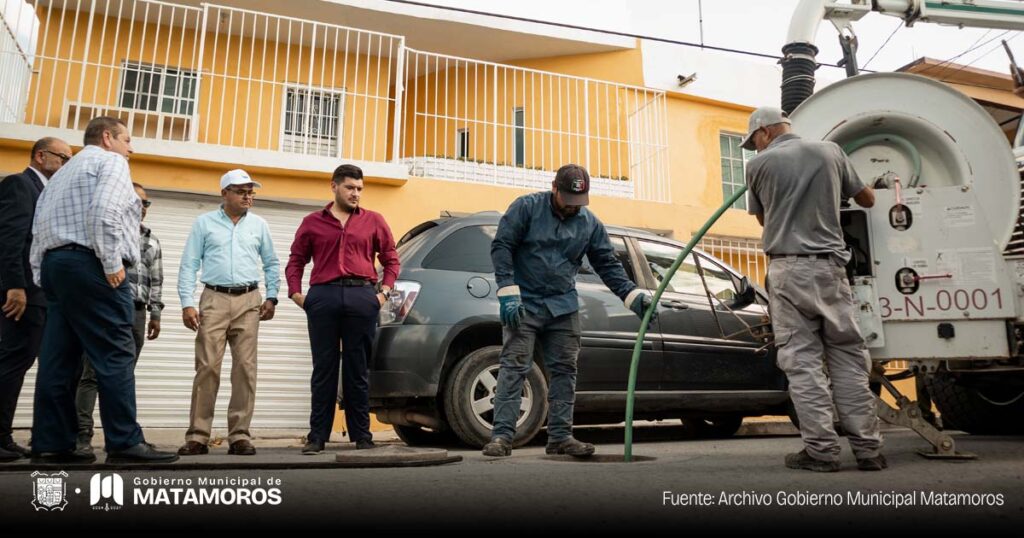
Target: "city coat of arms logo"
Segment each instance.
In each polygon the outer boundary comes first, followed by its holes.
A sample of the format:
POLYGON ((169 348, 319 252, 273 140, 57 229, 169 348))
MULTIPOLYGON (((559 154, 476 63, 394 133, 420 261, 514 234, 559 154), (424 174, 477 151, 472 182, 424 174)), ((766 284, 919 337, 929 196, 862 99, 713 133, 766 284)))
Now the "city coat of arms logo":
POLYGON ((34 480, 34 485, 33 489, 34 497, 32 504, 36 511, 62 511, 67 506, 68 502, 66 498, 66 486, 65 479, 69 476, 64 471, 49 474, 36 471, 30 475, 34 480))

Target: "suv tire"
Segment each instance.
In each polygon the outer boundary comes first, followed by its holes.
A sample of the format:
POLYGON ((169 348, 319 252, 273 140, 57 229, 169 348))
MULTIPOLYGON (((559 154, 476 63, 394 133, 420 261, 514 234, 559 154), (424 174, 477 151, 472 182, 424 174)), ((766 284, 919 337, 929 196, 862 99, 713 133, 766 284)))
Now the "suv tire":
MULTIPOLYGON (((453 432, 465 443, 479 449, 490 441, 492 430, 494 389, 496 385, 501 346, 489 346, 471 352, 456 364, 449 376, 445 387, 444 408, 447 420, 453 432), (473 402, 489 399, 482 408, 474 409, 473 402)), ((529 406, 518 422, 512 445, 516 447, 526 444, 541 430, 547 416, 547 384, 540 367, 534 362, 524 384, 524 398, 529 398, 529 406)))

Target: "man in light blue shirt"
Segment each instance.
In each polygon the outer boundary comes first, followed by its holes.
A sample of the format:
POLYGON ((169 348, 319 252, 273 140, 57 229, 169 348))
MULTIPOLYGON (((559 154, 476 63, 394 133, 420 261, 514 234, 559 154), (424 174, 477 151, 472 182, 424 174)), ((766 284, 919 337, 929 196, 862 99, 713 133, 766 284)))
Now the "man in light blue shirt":
POLYGON ((196 374, 193 385, 189 426, 185 444, 177 451, 181 455, 207 454, 225 346, 231 346, 233 360, 231 377, 232 393, 228 408, 229 454, 255 455, 249 430, 255 403, 258 322, 273 319, 279 286, 280 262, 275 252, 266 221, 252 212, 254 189, 261 187, 244 171, 236 168, 221 177, 223 203, 219 209, 204 214, 196 219, 186 243, 179 270, 178 291, 183 309, 183 324, 196 333, 196 374), (201 268, 204 287, 197 308, 194 296, 197 274, 201 268), (267 299, 262 301, 258 289, 261 273, 265 280, 267 299))

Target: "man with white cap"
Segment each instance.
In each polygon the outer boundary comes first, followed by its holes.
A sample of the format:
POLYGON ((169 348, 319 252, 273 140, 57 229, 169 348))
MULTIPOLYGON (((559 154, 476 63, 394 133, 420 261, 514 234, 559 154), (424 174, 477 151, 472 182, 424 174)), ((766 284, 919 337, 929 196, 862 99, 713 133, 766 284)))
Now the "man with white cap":
POLYGON ((629 279, 601 221, 588 209, 590 178, 586 168, 568 163, 557 171, 551 190, 524 195, 513 201, 500 221, 490 250, 498 287, 499 315, 503 330, 503 344, 495 396, 491 440, 483 447, 483 454, 492 457, 510 457, 513 445, 525 441, 524 435, 516 436, 524 381, 533 366, 535 347, 541 350, 550 377, 548 396, 549 409, 547 454, 565 454, 580 458, 590 457, 596 451, 592 444, 579 441, 572 436, 572 428, 578 355, 580 351, 581 329, 575 279, 585 256, 604 284, 623 301, 625 307, 641 318, 652 301, 651 296, 629 279))
POLYGON ((769 260, 768 284, 778 366, 787 375, 791 399, 799 420, 804 449, 786 456, 785 463, 788 468, 827 472, 839 471, 840 444, 834 427, 833 406, 848 437, 860 470, 873 471, 888 467, 881 449, 874 395, 868 385, 871 361, 855 318, 856 308, 844 267, 850 259, 840 224, 841 201, 851 197, 864 208, 874 205, 873 190, 863 184, 842 149, 833 142, 804 140, 792 132, 789 117, 777 107, 763 107, 753 111, 742 147, 759 153, 747 163, 746 180, 749 190, 749 210, 764 227, 762 241, 769 260))
POLYGON ((249 430, 255 404, 258 322, 273 319, 279 286, 280 262, 275 252, 266 221, 250 211, 254 200, 254 189, 262 187, 243 170, 235 169, 223 174, 220 183, 223 202, 217 210, 206 213, 196 219, 186 243, 179 270, 178 287, 184 325, 197 333, 195 348, 196 357, 189 426, 185 444, 177 451, 181 455, 207 454, 220 378, 220 371, 226 344, 232 349, 231 397, 228 410, 229 454, 255 455, 249 430), (197 273, 201 267, 204 286, 197 309, 194 295, 197 273), (265 281, 267 299, 262 301, 258 288, 261 273, 265 281))

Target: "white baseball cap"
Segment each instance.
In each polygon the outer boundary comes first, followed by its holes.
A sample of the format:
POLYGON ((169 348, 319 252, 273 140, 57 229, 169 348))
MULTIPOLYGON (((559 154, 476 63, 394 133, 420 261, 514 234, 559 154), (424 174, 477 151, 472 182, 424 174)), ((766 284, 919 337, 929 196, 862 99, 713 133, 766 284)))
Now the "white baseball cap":
POLYGON ((754 151, 755 147, 752 138, 755 132, 763 127, 782 123, 791 124, 789 117, 784 111, 777 107, 767 106, 757 108, 751 114, 748 121, 748 131, 742 142, 741 146, 745 149, 754 151))
POLYGON ((234 169, 224 174, 221 178, 220 183, 220 187, 222 190, 232 185, 243 185, 252 184, 257 188, 262 188, 261 184, 251 179, 248 173, 241 169, 234 169))

